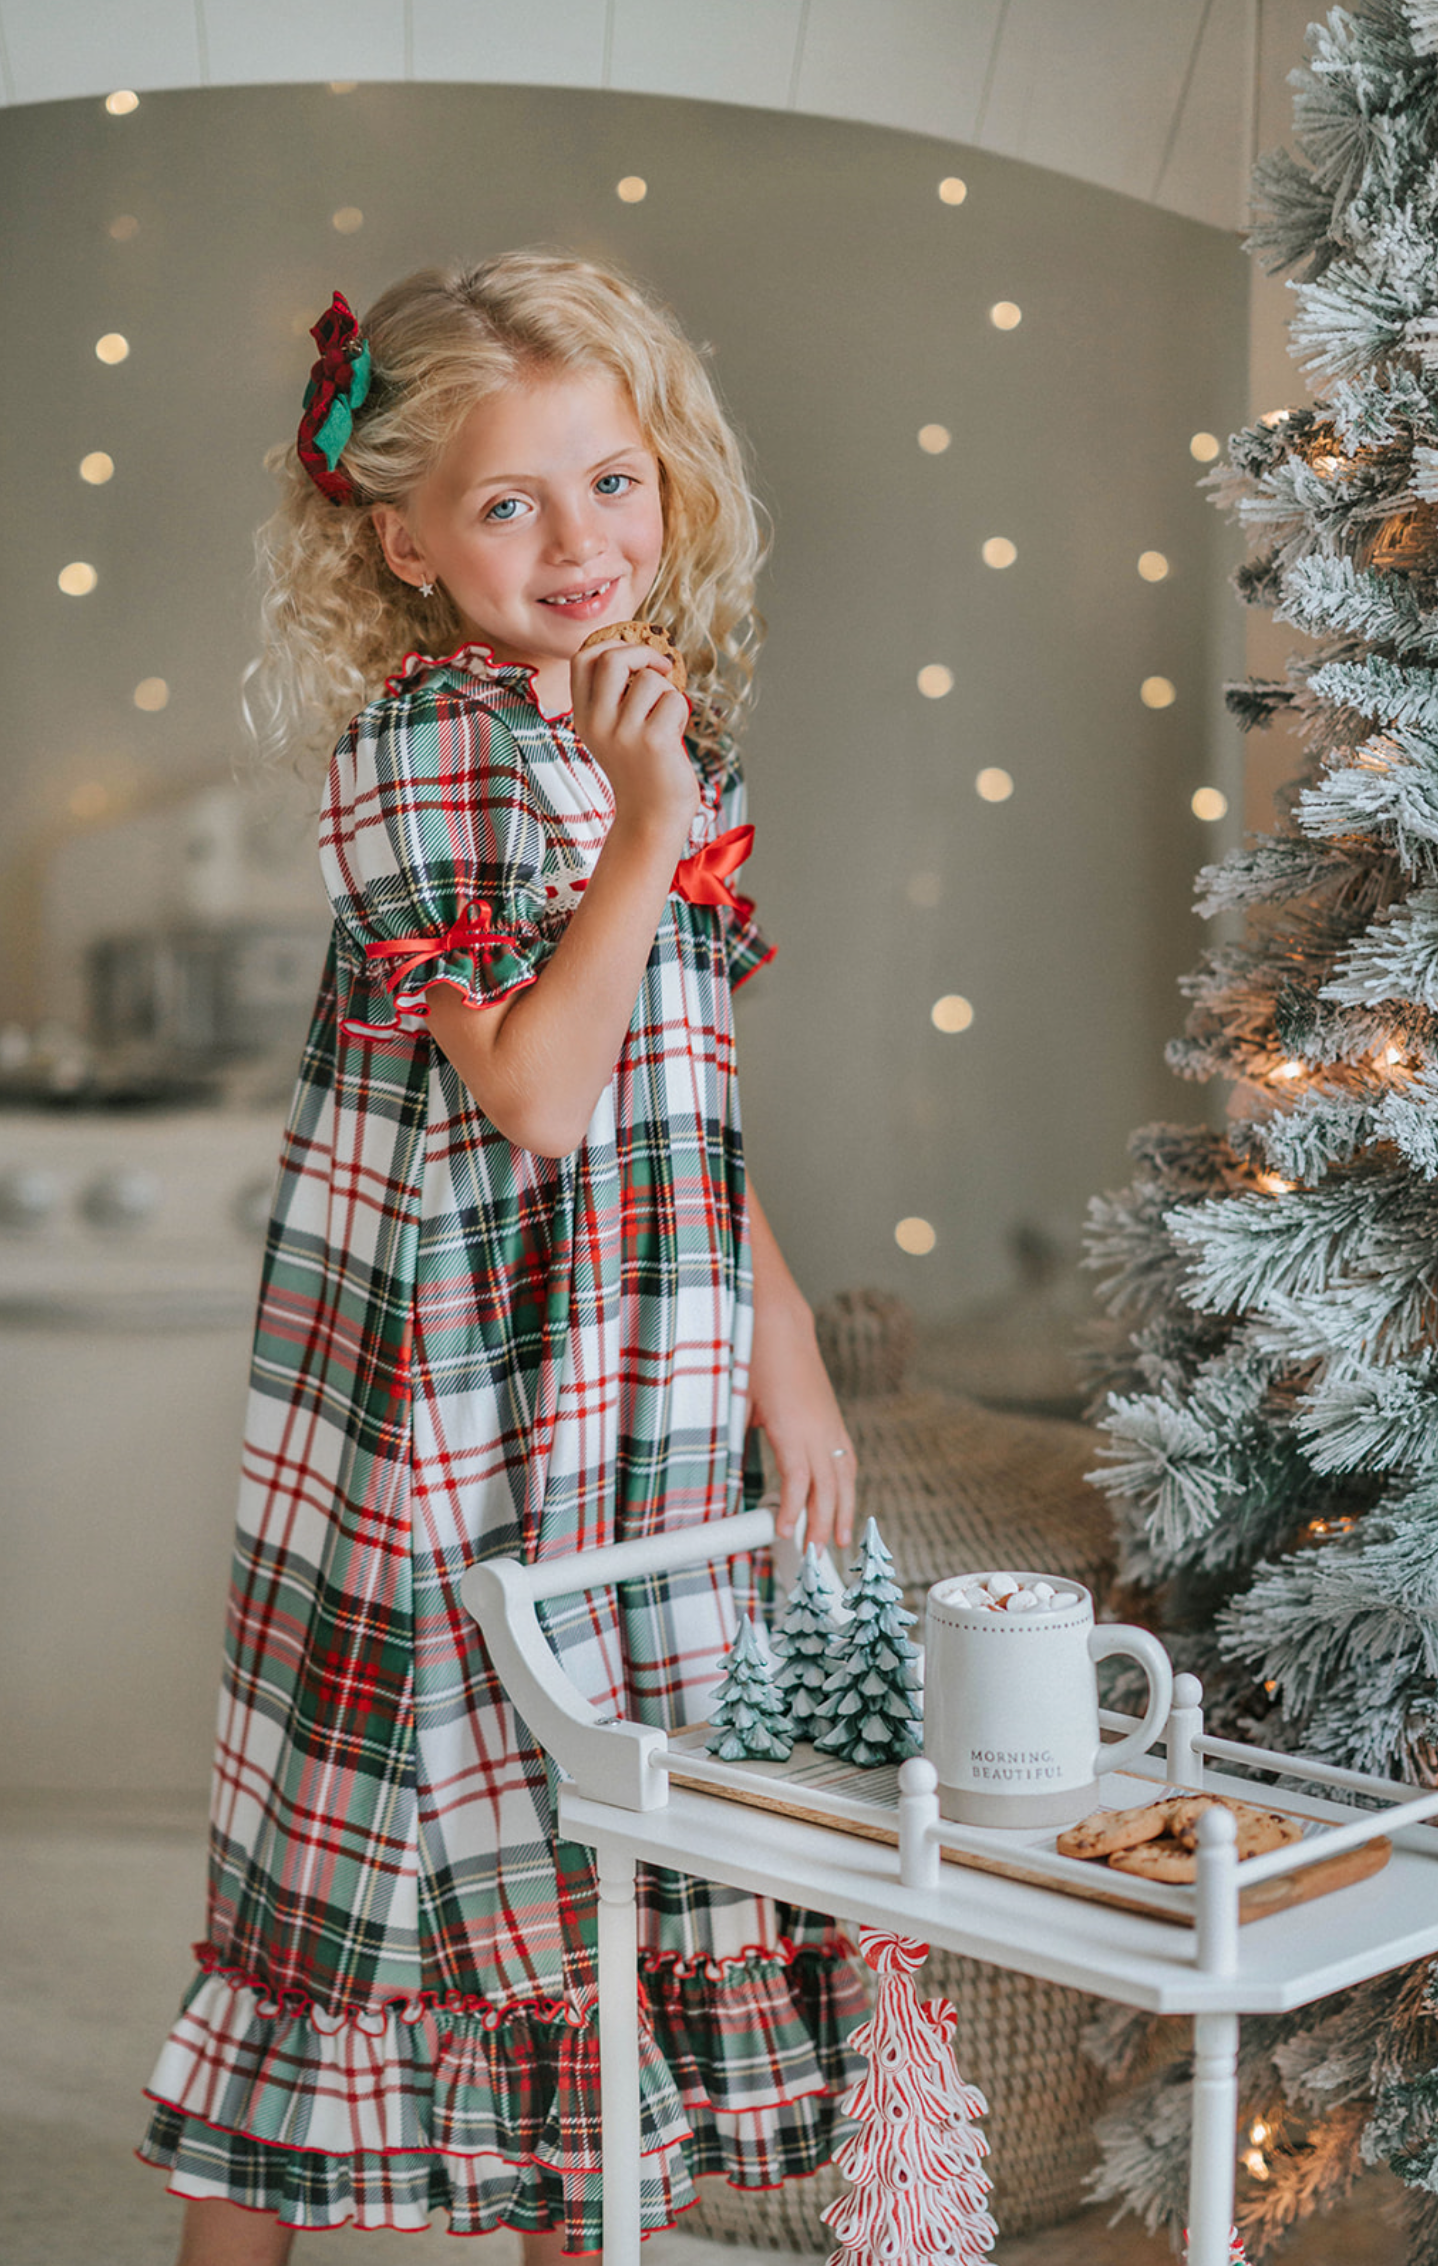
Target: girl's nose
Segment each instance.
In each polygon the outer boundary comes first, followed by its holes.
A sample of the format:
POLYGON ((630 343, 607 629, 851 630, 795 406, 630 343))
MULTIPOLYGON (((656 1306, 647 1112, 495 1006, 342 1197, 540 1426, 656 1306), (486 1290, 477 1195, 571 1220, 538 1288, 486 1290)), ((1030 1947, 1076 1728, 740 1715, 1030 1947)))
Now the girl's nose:
POLYGON ((587 505, 574 505, 562 509, 556 516, 553 526, 552 546, 558 562, 570 564, 581 564, 591 559, 604 549, 606 538, 595 514, 587 505))

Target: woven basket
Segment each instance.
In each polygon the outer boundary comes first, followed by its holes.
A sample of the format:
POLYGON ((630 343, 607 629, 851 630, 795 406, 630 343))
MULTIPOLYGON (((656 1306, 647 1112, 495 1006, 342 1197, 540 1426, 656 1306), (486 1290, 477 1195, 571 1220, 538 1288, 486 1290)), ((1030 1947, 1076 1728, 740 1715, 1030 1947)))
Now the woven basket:
MULTIPOLYGON (((876 1517, 910 1608, 922 1616, 927 1587, 950 1573, 1007 1565, 1063 1573, 1104 1595, 1112 1575, 1109 1521, 1101 1500, 1082 1478, 1095 1459, 1094 1437, 1079 1424, 998 1412, 936 1393, 904 1391, 903 1381, 916 1333, 904 1303, 882 1292, 844 1294, 817 1316, 822 1350, 841 1400, 858 1459, 858 1518, 876 1517)), ((949 1954, 934 1954, 918 1978, 923 1992, 952 1999, 959 2015, 954 2047, 960 2069, 987 2097, 992 2210, 1006 2237, 1057 2224, 1083 2207, 1083 2178, 1094 2162, 1092 2125, 1108 2102, 1107 2082, 1080 2051, 1080 2035, 1100 2003, 1079 1993, 949 1954)), ((832 2166, 811 2179, 748 2195, 710 2178, 699 2183, 699 2203, 678 2222, 681 2232, 756 2249, 827 2254, 834 2242, 819 2213, 846 2183, 832 2166)))

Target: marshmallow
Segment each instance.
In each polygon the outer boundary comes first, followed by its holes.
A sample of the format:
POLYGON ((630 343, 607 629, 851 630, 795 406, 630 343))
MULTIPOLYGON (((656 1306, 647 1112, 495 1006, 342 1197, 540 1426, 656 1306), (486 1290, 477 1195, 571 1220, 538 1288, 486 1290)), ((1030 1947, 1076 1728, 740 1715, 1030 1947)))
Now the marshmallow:
POLYGON ((1011 1614, 1040 1610, 1041 1602, 1032 1592, 1025 1589, 1018 1589, 1011 1593, 1004 1602, 1006 1611, 1011 1614))

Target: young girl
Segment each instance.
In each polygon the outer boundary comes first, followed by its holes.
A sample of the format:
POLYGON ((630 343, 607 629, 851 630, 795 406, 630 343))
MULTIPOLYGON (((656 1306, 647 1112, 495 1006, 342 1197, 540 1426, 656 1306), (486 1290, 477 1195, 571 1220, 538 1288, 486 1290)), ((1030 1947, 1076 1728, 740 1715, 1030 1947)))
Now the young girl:
MULTIPOLYGON (((737 449, 699 359, 667 315, 621 278, 579 261, 523 254, 400 282, 357 325, 336 294, 270 536, 266 671, 273 731, 337 744, 320 827, 334 938, 285 1143, 261 1297, 214 1790, 208 1933, 195 1980, 154 2075, 144 2153, 187 2199, 183 2266, 278 2266, 297 2226, 423 2227, 442 2208, 454 2233, 521 2228, 527 2266, 594 2251, 602 2238, 592 1874, 585 1851, 555 1839, 551 1781, 458 1599, 461 1574, 480 1556, 555 1556, 741 1509, 747 1428, 764 1428, 782 1479, 781 1527, 850 1539, 854 1459, 804 1305, 743 1175, 729 991, 768 956, 732 874, 748 847, 730 728, 746 694, 758 532, 737 449), (672 627, 693 708, 654 649, 590 635, 648 613, 672 627)), ((642 1889, 646 2227, 667 2225, 706 2172, 762 2187, 825 2162, 858 1990, 828 1922, 655 1870, 642 1889)), ((668 1725, 702 1710, 735 1627, 729 1575, 710 1567, 552 1606, 547 1627, 572 1679, 602 1707, 668 1725)))

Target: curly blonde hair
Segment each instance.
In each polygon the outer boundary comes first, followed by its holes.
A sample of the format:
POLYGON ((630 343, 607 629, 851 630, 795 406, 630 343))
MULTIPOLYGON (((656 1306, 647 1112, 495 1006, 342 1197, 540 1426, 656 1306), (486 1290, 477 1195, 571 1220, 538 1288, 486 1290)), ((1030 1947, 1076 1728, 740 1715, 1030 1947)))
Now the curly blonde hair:
POLYGON ((359 500, 336 506, 317 490, 289 442, 265 460, 283 483, 281 504, 260 532, 262 651, 247 680, 247 714, 266 752, 328 755, 337 735, 411 649, 444 654, 464 637, 458 616, 442 589, 429 598, 391 574, 370 515, 373 504, 404 505, 477 403, 534 372, 606 369, 623 382, 660 469, 665 532, 659 572, 645 611, 669 626, 684 656, 695 713, 691 732, 709 746, 734 727, 749 698, 761 625, 754 609, 754 584, 765 546, 742 452, 701 359, 666 309, 625 276, 590 262, 544 251, 519 251, 470 267, 424 269, 389 287, 362 318, 373 359, 373 387, 341 459, 359 500))

